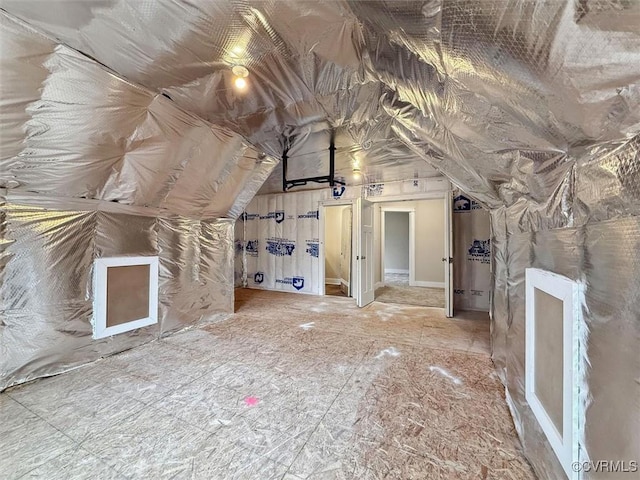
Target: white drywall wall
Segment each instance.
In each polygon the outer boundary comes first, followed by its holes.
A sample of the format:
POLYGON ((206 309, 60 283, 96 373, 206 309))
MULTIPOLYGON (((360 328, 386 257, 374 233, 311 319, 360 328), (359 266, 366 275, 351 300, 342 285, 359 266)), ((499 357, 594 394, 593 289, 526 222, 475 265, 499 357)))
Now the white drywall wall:
POLYGON ((384 262, 385 271, 404 271, 409 272, 409 212, 404 212, 384 211, 385 218, 384 225, 385 223, 384 262))
POLYGON ((347 208, 346 206, 332 206, 325 208, 325 233, 324 237, 325 261, 325 279, 335 279, 339 280, 341 277, 341 260, 340 256, 342 244, 342 220, 343 210, 347 208))
MULTIPOLYGON (((381 210, 387 208, 399 208, 414 209, 415 213, 415 282, 444 283, 444 268, 442 260, 444 253, 444 199, 431 199, 415 201, 389 202, 380 203, 381 210)), ((381 242, 377 240, 377 255, 375 268, 376 282, 381 282, 381 242)), ((374 233, 379 240, 380 229, 378 221, 378 228, 374 233)), ((385 268, 389 268, 385 263, 385 268)))

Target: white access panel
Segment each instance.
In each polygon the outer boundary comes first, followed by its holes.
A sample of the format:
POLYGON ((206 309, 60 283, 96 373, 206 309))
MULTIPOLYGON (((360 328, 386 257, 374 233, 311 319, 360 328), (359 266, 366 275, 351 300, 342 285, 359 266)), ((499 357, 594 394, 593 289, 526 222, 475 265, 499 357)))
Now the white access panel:
POLYGON ((580 477, 572 466, 579 460, 579 429, 581 414, 579 404, 580 363, 579 344, 582 315, 581 305, 582 287, 580 283, 552 272, 534 268, 526 268, 526 281, 525 396, 530 407, 569 479, 576 480, 580 477))
POLYGON ((158 323, 158 256, 132 256, 130 257, 112 257, 96 259, 94 263, 94 298, 93 339, 99 339, 158 323))

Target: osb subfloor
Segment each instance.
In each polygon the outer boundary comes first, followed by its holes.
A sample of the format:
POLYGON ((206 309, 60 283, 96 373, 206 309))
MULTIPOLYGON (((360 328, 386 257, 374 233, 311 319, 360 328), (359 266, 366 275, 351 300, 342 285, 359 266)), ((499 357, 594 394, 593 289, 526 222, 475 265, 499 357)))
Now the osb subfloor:
POLYGON ((440 288, 418 287, 390 284, 386 284, 376 289, 375 294, 375 298, 377 302, 420 306, 444 308, 444 289, 440 288))
POLYGON ((10 389, 0 397, 0 470, 2 478, 85 479, 301 479, 533 479, 533 475, 523 455, 488 353, 489 321, 477 314, 462 315, 458 320, 444 319, 441 310, 376 303, 359 310, 352 299, 240 290, 237 294, 237 312, 231 320, 192 329, 58 376, 10 389))

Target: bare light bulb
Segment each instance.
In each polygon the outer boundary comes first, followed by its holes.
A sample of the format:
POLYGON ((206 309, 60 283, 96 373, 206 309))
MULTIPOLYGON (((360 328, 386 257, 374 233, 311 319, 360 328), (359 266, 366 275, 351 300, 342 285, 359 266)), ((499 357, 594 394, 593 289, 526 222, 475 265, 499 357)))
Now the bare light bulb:
POLYGON ((236 77, 234 81, 234 83, 235 87, 239 90, 243 90, 247 87, 247 83, 245 79, 245 78, 240 77, 236 77))

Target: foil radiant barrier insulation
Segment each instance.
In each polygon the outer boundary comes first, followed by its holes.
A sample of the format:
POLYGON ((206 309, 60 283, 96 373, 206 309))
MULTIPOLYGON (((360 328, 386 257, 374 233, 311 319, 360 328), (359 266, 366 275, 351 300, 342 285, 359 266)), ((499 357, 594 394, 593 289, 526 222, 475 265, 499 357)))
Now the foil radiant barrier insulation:
MULTIPOLYGON (((39 1, 0 0, 0 4, 9 12, 49 32, 72 47, 88 54, 128 79, 171 97, 177 104, 207 120, 239 132, 268 153, 278 156, 282 151, 281 136, 291 139, 304 134, 312 126, 345 129, 357 145, 363 164, 380 173, 394 166, 404 150, 407 161, 426 159, 484 205, 494 208, 526 198, 539 201, 558 188, 556 181, 584 155, 586 147, 598 142, 615 142, 637 132, 640 127, 640 37, 637 26, 640 15, 639 3, 619 0, 561 0, 538 2, 531 0, 431 0, 427 2, 362 1, 302 2, 298 1, 256 2, 241 0, 226 2, 163 0, 151 3, 108 0, 81 3, 53 0, 44 9, 39 1), (243 64, 250 70, 251 90, 246 96, 234 93, 230 65, 243 64), (389 157, 383 150, 399 140, 407 145, 389 157)), ((304 162, 312 166, 318 156, 304 162)))
POLYGON ((226 129, 214 126, 180 109, 169 99, 123 80, 85 56, 63 45, 58 45, 5 15, 0 14, 3 29, 2 70, 2 125, 7 127, 7 136, 2 139, 2 169, 0 173, 0 185, 60 197, 90 198, 159 209, 168 213, 199 218, 237 217, 278 162, 248 146, 242 137, 226 129))
MULTIPOLYGON (((494 266, 494 295, 492 331, 493 359, 506 386, 512 412, 526 451, 541 478, 560 478, 563 474, 524 398, 525 268, 532 267, 549 270, 585 283, 584 319, 583 382, 581 393, 584 404, 581 438, 581 460, 629 460, 637 458, 640 442, 640 356, 638 348, 640 344, 640 224, 638 213, 640 193, 640 135, 623 142, 593 148, 567 176, 562 188, 544 204, 521 202, 492 211, 492 242, 494 266), (550 209, 566 213, 556 217, 556 226, 547 214, 550 209), (572 225, 564 226, 563 216, 571 220, 572 225)), ((584 472, 584 479, 619 478, 614 472, 584 472)))
POLYGON ((162 217, 157 210, 84 199, 63 199, 11 191, 3 195, 2 246, 0 253, 3 267, 0 288, 0 350, 0 389, 38 377, 52 375, 120 351, 136 346, 203 320, 210 320, 233 312, 233 220, 198 220, 177 216, 162 217), (129 255, 157 255, 159 259, 159 324, 100 340, 92 340, 93 262, 96 258, 129 255))
MULTIPOLYGON (((422 2, 366 1, 305 2, 296 0, 271 2, 194 0, 51 2, 0 0, 3 8, 112 69, 111 74, 75 52, 35 34, 20 31, 3 16, 2 54, 11 57, 2 66, 2 153, 1 186, 56 196, 85 196, 159 208, 184 217, 240 214, 229 195, 242 191, 208 178, 206 161, 184 170, 182 161, 192 156, 219 159, 216 141, 199 126, 209 121, 240 134, 261 150, 275 156, 282 152, 282 138, 301 138, 309 130, 342 128, 357 144, 353 152, 374 177, 406 162, 424 159, 491 212, 493 268, 492 344, 494 360, 508 391, 512 412, 528 457, 541 478, 562 478, 563 474, 524 399, 524 269, 534 265, 585 283, 585 429, 580 458, 633 460, 639 451, 640 413, 638 289, 638 137, 640 121, 640 2, 619 0, 431 0, 422 2), (230 64, 245 64, 251 72, 251 94, 241 97, 232 93, 230 64), (158 169, 135 161, 137 156, 159 163, 158 169), (146 88, 131 90, 122 77, 146 88), (211 195, 218 188, 232 188, 224 195, 211 195), (87 74, 97 68, 108 77, 87 74), (82 101, 67 98, 81 93, 82 101)), ((312 171, 318 157, 309 155, 301 171, 312 171)), ((2 239, 5 256, 13 244, 2 239)), ((230 172, 218 163, 213 171, 230 172)), ((607 478, 590 472, 584 478, 607 478)), ((257 175, 240 171, 241 179, 257 175)))
POLYGON ((245 224, 243 220, 245 217, 244 212, 239 219, 235 222, 234 233, 234 287, 241 287, 246 285, 246 278, 245 274, 246 270, 246 262, 244 253, 245 245, 245 224))
POLYGON ((251 148, 242 137, 181 110, 171 100, 118 77, 91 59, 36 32, 20 22, 0 13, 3 31, 0 64, 2 76, 0 187, 4 187, 0 209, 0 389, 41 376, 51 375, 150 340, 205 319, 233 312, 233 218, 238 216, 278 162, 251 148), (159 325, 104 340, 91 340, 93 262, 96 258, 131 255, 159 255, 159 325))

